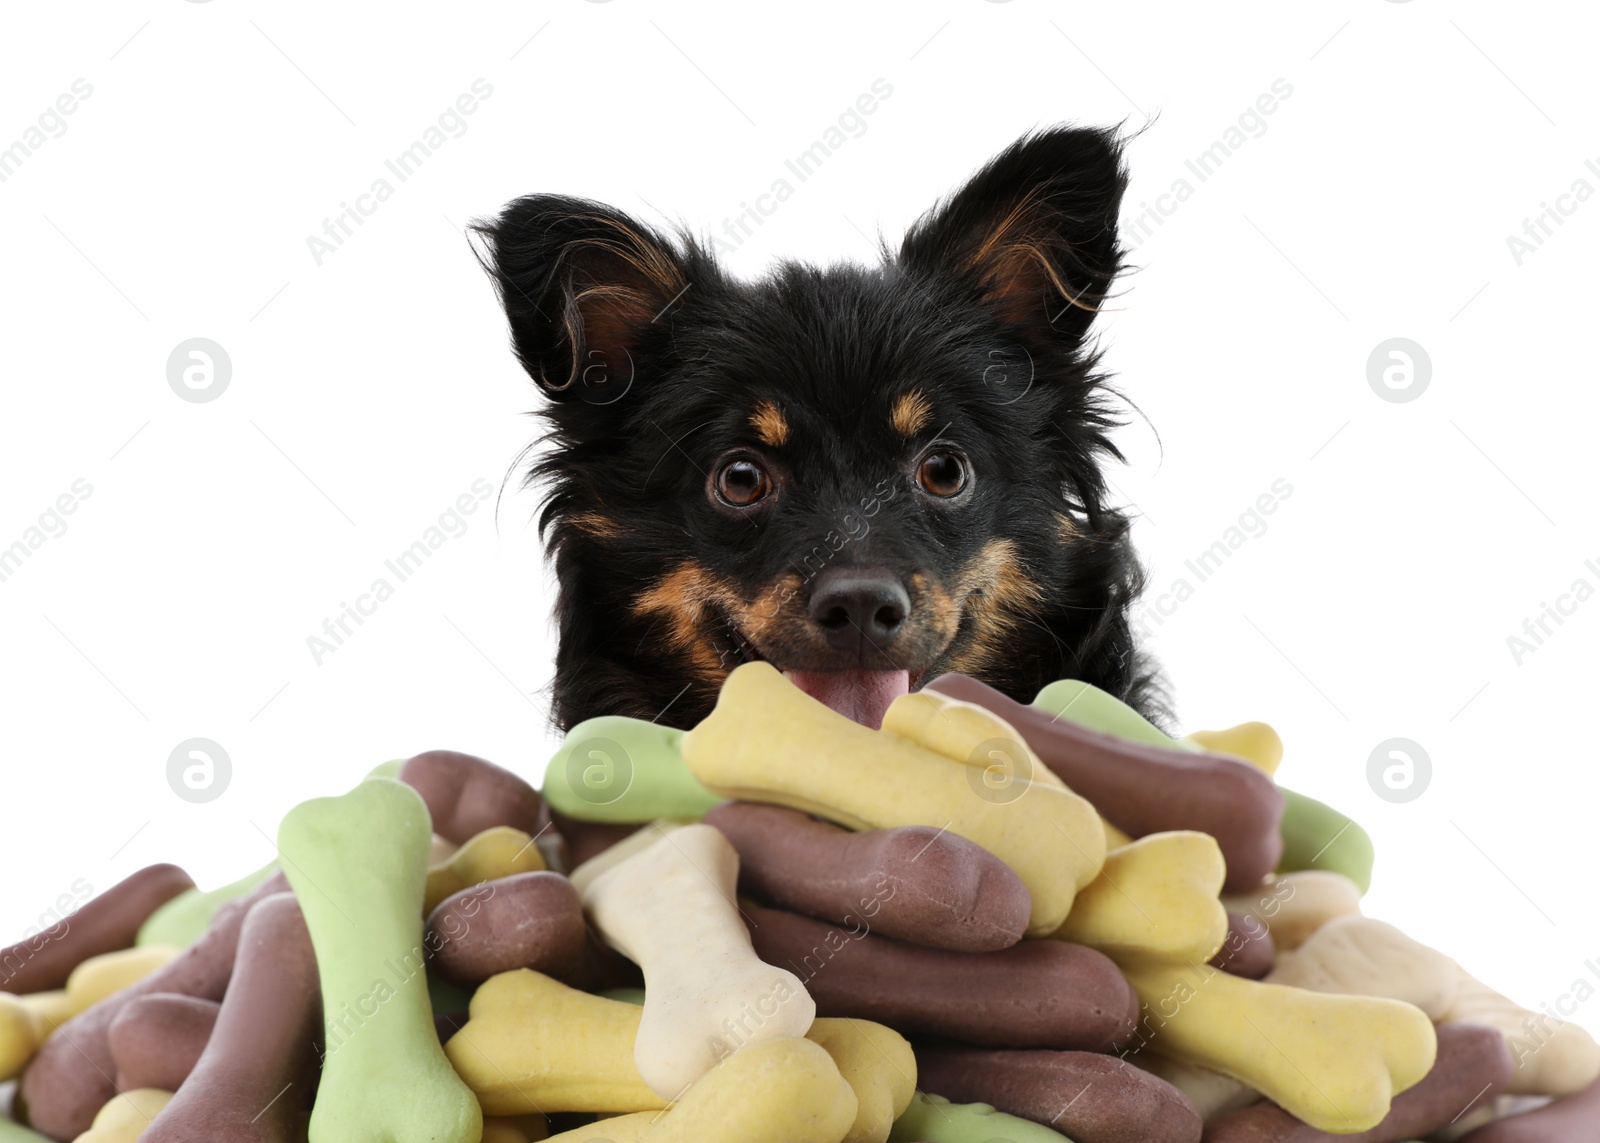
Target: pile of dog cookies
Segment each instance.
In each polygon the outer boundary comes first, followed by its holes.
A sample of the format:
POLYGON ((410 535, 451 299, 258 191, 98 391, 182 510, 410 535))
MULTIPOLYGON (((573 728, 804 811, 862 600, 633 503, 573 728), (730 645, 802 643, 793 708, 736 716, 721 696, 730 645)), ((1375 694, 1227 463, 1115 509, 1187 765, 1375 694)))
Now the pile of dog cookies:
POLYGON ((347 794, 302 803, 282 821, 274 865, 206 894, 172 865, 145 869, 0 956, 0 1080, 20 1077, 0 1141, 81 1140, 91 1143, 522 1143, 545 1138, 600 1143, 993 1143, 1310 1143, 1321 1140, 1600 1143, 1600 1047, 1580 1028, 1516 1006, 1440 955, 1358 909, 1373 866, 1370 841, 1341 814, 1275 784, 1282 745, 1261 723, 1175 740, 1095 688, 1064 680, 1024 706, 972 679, 949 674, 894 702, 875 731, 807 697, 764 662, 732 671, 712 714, 688 733, 621 717, 576 726, 547 770, 542 797, 516 775, 470 756, 438 750, 381 768, 347 794))

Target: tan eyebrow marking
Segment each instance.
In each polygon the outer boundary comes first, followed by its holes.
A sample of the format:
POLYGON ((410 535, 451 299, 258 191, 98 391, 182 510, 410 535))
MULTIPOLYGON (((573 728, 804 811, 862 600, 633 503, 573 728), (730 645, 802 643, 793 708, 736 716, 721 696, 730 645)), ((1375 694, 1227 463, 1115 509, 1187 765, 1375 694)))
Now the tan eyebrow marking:
POLYGON ((749 418, 749 422, 763 443, 773 447, 781 446, 789 439, 790 427, 780 410, 771 401, 763 401, 756 406, 749 418))
POLYGON ((890 417, 894 429, 902 436, 911 437, 923 429, 931 419, 933 411, 932 405, 928 398, 918 390, 913 389, 899 395, 892 405, 890 417))

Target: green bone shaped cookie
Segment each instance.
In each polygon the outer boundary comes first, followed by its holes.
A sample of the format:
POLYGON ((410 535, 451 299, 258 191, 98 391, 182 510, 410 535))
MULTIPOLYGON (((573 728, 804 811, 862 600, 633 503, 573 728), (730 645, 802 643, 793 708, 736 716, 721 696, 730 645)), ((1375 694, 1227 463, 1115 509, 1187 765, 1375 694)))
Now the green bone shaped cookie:
POLYGON ((1072 1143, 1066 1137, 1048 1127, 1001 1112, 986 1104, 955 1104, 941 1096, 917 1092, 908 1108, 894 1123, 887 1143, 1033 1143, 1072 1143))
POLYGON ((283 867, 299 901, 318 960, 327 1051, 310 1125, 310 1143, 478 1143, 482 1130, 480 1105, 446 1060, 435 1032, 423 967, 422 904, 432 826, 420 795, 391 778, 365 780, 345 796, 309 800, 292 809, 280 825, 278 840, 283 867))
POLYGON ((0 1143, 52 1143, 48 1138, 12 1121, 0 1114, 0 1143))
MULTIPOLYGON (((1374 856, 1373 842, 1364 830, 1342 813, 1317 800, 1281 787, 1286 801, 1279 829, 1285 844, 1277 873, 1315 869, 1340 873, 1352 879, 1364 895, 1370 886, 1374 856)), ((1038 692, 1032 705, 1051 714, 1130 741, 1193 752, 1201 748, 1189 739, 1173 739, 1124 702, 1089 684, 1067 678, 1049 684, 1038 692)))
MULTIPOLYGON (((196 941, 209 925, 216 912, 227 903, 245 895, 256 888, 278 869, 275 861, 231 883, 211 890, 191 889, 179 894, 153 912, 140 928, 135 943, 140 946, 163 945, 185 948, 196 941)), ((397 759, 382 763, 369 772, 367 777, 397 778, 405 760, 397 759)))
POLYGON ((576 820, 616 824, 641 823, 663 818, 698 821, 709 809, 725 800, 707 790, 684 765, 680 747, 684 731, 624 716, 601 716, 581 723, 571 729, 546 771, 542 796, 558 812, 576 820))
POLYGON ((1280 828, 1284 843, 1284 852, 1277 869, 1278 873, 1311 870, 1333 871, 1349 877, 1365 895, 1370 886, 1374 861, 1374 847, 1370 837, 1362 828, 1336 809, 1308 796, 1281 787, 1285 798, 1285 808, 1280 828))
POLYGON ((179 894, 158 908, 148 917, 139 930, 135 942, 138 946, 163 945, 185 948, 194 943, 209 925, 216 912, 227 903, 245 895, 256 888, 276 871, 277 863, 272 863, 232 883, 207 891, 194 888, 179 894))
POLYGON ((1174 739, 1127 704, 1093 685, 1075 679, 1062 679, 1048 684, 1038 692, 1031 705, 1060 718, 1066 718, 1083 726, 1130 741, 1194 752, 1198 752, 1200 748, 1184 739, 1174 739))

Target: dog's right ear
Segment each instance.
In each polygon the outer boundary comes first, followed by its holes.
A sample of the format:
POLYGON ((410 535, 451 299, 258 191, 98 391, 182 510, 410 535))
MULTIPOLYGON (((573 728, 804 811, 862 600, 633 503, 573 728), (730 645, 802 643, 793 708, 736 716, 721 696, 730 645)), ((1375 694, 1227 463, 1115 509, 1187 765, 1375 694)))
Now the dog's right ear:
POLYGON ((479 257, 495 281, 509 323, 516 356, 543 391, 557 398, 574 397, 605 404, 623 394, 632 383, 639 346, 656 330, 664 329, 664 318, 689 285, 683 258, 670 242, 646 226, 600 203, 562 196, 534 195, 511 202, 496 219, 474 223, 472 229, 487 240, 479 257))

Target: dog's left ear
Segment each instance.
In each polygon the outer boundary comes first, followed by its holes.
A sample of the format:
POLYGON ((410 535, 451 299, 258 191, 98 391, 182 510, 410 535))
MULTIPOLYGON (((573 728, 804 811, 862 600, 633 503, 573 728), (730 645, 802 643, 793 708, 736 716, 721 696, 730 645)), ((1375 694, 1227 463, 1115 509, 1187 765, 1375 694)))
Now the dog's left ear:
POLYGON ((1003 320, 1040 337, 1081 341, 1122 266, 1116 219, 1127 181, 1120 140, 1112 130, 1061 127, 1024 136, 987 164, 968 183, 914 224, 902 241, 899 262, 917 272, 953 277, 971 287, 983 304, 1003 320))

